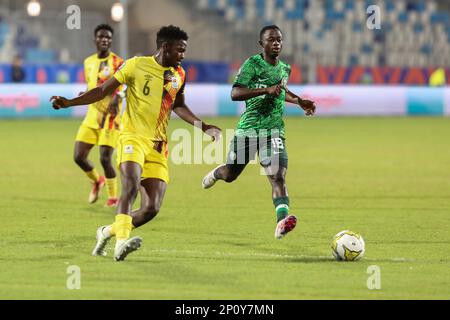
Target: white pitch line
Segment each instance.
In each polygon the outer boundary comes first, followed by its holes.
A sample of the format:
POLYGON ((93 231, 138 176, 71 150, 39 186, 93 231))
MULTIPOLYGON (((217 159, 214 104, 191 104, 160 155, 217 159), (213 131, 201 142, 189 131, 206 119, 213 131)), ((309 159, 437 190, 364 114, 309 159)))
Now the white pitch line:
POLYGON ((264 257, 285 258, 315 258, 328 259, 332 259, 332 256, 318 256, 296 255, 274 254, 269 253, 249 252, 236 253, 230 252, 222 252, 218 251, 212 252, 207 252, 192 250, 162 249, 154 249, 149 251, 152 252, 158 253, 181 254, 193 255, 208 256, 212 255, 221 256, 260 256, 264 257))
MULTIPOLYGON (((149 250, 149 252, 168 254, 194 255, 203 256, 222 256, 259 257, 280 258, 303 259, 320 259, 333 261, 334 259, 332 255, 328 256, 322 256, 300 255, 292 255, 271 253, 249 252, 235 253, 237 252, 222 252, 218 251, 212 252, 205 252, 193 250, 188 250, 166 249, 162 248, 158 249, 149 250)), ((416 260, 406 258, 398 257, 394 258, 384 259, 379 259, 363 258, 362 261, 378 261, 383 260, 395 262, 412 262, 416 260)))

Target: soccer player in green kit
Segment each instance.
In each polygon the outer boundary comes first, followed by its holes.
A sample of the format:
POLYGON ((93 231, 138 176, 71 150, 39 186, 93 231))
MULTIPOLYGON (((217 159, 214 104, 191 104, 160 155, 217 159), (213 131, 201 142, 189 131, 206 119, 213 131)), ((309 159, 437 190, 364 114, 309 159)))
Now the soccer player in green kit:
POLYGON ((256 152, 272 187, 272 198, 277 218, 277 225, 275 231, 275 238, 280 239, 295 228, 298 219, 289 213, 289 199, 285 179, 288 162, 288 158, 285 143, 285 127, 282 117, 284 110, 285 102, 297 104, 304 110, 307 116, 313 115, 316 109, 314 102, 302 99, 290 91, 286 86, 291 69, 290 65, 278 59, 282 49, 283 39, 281 30, 274 24, 261 29, 259 43, 263 49, 262 53, 249 57, 241 67, 234 82, 231 97, 233 101, 246 101, 246 109, 238 123, 236 132, 230 146, 226 164, 221 165, 210 172, 203 178, 202 185, 205 189, 212 187, 218 179, 231 183, 240 175, 249 161, 253 160, 256 152))

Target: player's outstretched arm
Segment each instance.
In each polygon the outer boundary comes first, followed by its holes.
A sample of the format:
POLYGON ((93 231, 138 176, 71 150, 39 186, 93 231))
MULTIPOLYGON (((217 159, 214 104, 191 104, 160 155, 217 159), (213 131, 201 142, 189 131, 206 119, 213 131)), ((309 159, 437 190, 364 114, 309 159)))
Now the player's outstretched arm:
POLYGON ((286 92, 285 101, 291 103, 299 105, 305 112, 305 115, 310 116, 314 115, 316 108, 315 103, 312 101, 304 99, 302 99, 298 96, 292 92, 285 88, 286 92))
POLYGON ((185 103, 184 93, 179 93, 176 98, 174 104, 173 110, 180 118, 194 126, 198 127, 204 132, 212 137, 213 141, 218 140, 221 135, 221 129, 218 127, 213 125, 209 125, 205 123, 196 116, 189 108, 185 103), (201 123, 201 128, 200 126, 201 123))
POLYGON ((51 96, 50 100, 54 109, 66 108, 79 105, 86 105, 94 103, 103 99, 107 96, 112 94, 121 84, 113 77, 105 82, 101 85, 88 91, 77 97, 72 99, 66 99, 65 97, 57 96, 51 96))
POLYGON ((259 96, 268 94, 269 95, 274 96, 278 96, 281 92, 282 88, 281 84, 278 84, 273 86, 265 88, 250 89, 245 87, 237 86, 233 86, 231 93, 231 99, 234 101, 243 101, 259 96))

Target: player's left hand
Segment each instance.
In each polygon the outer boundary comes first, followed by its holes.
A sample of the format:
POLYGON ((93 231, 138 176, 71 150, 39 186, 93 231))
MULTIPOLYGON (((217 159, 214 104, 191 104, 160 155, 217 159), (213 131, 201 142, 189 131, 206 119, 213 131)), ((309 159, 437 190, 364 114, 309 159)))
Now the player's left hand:
POLYGON ((311 116, 314 115, 316 108, 315 104, 313 101, 302 99, 299 98, 298 101, 299 106, 305 111, 305 115, 307 116, 311 116))
POLYGON ((217 141, 221 138, 222 134, 221 133, 221 129, 218 127, 213 125, 203 124, 202 129, 204 133, 212 137, 212 141, 217 141))
POLYGON ((52 107, 56 110, 63 108, 66 108, 70 106, 69 104, 69 100, 64 97, 58 96, 53 96, 49 99, 52 103, 52 107))

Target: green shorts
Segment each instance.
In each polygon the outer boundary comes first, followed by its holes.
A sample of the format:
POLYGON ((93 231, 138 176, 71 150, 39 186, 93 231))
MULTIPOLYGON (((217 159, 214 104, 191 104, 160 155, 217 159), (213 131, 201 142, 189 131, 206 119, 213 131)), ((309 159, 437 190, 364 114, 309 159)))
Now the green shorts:
POLYGON ((256 152, 258 155, 260 164, 264 167, 277 166, 287 168, 288 164, 288 156, 285 143, 285 139, 280 137, 267 136, 261 137, 234 136, 230 144, 230 149, 227 158, 227 165, 245 166, 251 161, 255 159, 256 152))

